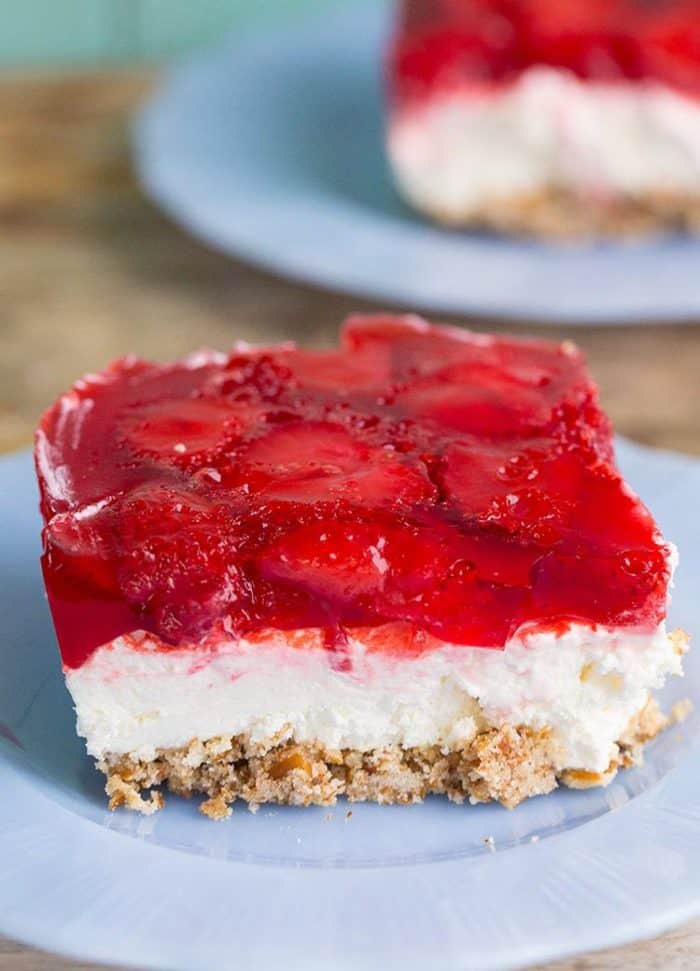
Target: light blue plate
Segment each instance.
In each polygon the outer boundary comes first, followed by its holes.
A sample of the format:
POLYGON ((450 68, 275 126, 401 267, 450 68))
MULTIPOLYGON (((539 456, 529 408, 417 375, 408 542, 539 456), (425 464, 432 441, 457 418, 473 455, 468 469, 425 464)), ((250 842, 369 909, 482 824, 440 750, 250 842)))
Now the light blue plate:
MULTIPOLYGON (((698 716, 667 732, 650 747, 645 767, 622 773, 607 790, 563 791, 527 802, 511 813, 498 806, 459 807, 437 798, 415 807, 378 807, 340 804, 334 809, 263 808, 255 816, 239 808, 228 821, 215 824, 198 814, 194 805, 170 796, 165 811, 150 818, 106 811, 101 781, 75 735, 70 699, 64 688, 38 567, 39 524, 30 455, 24 452, 0 461, 0 620, 0 933, 77 958, 177 971, 235 967, 274 971, 281 967, 311 971, 504 969, 652 935, 700 912, 700 776, 697 753, 690 754, 698 716)), ((620 456, 625 471, 657 512, 668 536, 682 540, 682 564, 671 620, 700 631, 700 512, 700 462, 622 443, 620 456)), ((686 681, 669 686, 664 703, 700 692, 700 654, 690 654, 686 681)))
POLYGON ((135 130, 135 162, 146 190, 177 220, 214 247, 288 276, 389 303, 444 312, 496 314, 555 322, 686 320, 700 318, 700 241, 677 237, 637 243, 557 246, 442 230, 420 220, 401 204, 393 189, 383 156, 380 64, 386 25, 386 3, 357 1, 302 26, 226 42, 173 73, 142 114, 135 130))

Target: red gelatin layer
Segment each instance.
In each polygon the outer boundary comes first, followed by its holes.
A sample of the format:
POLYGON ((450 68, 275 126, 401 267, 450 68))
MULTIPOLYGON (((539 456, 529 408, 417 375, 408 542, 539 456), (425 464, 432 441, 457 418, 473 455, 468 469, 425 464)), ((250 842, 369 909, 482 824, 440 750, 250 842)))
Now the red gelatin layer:
POLYGON ((397 105, 422 99, 438 91, 512 83, 524 70, 540 65, 569 71, 583 79, 608 82, 625 81, 655 81, 700 98, 700 0, 509 0, 403 0, 398 28, 390 52, 390 89, 397 105))
POLYGON ((344 628, 402 623, 453 643, 500 648, 521 625, 570 621, 650 629, 663 619, 668 581, 668 552, 648 511, 622 481, 613 463, 610 427, 578 351, 570 345, 491 338, 408 318, 376 316, 348 320, 338 350, 311 353, 287 344, 271 348, 237 348, 228 355, 202 354, 169 366, 128 358, 80 381, 46 413, 37 434, 36 453, 44 521, 43 571, 65 665, 77 668, 98 645, 138 628, 154 633, 168 645, 205 642, 211 636, 257 634, 266 629, 322 628, 329 648, 342 642, 344 628))

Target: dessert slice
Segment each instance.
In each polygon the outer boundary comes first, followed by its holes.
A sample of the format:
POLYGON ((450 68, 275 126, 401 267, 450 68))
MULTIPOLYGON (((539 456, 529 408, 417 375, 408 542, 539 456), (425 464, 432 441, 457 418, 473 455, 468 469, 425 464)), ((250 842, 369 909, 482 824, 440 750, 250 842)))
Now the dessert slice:
POLYGON ((548 236, 633 233, 663 229, 700 230, 700 1, 691 0, 404 0, 389 54, 388 153, 400 191, 419 210, 445 224, 548 236))
POLYGON ((351 317, 336 351, 310 352, 289 344, 264 348, 237 345, 230 354, 201 353, 167 366, 127 357, 80 381, 45 414, 36 437, 36 458, 45 528, 43 570, 68 684, 88 750, 106 776, 111 803, 149 812, 161 805, 161 795, 140 793, 163 782, 178 793, 204 792, 206 813, 224 816, 232 800, 330 804, 338 797, 408 803, 439 792, 457 801, 499 800, 508 807, 557 785, 605 785, 665 723, 649 693, 669 674, 680 674, 685 636, 665 633, 664 619, 674 556, 644 505, 622 480, 614 463, 610 428, 578 350, 570 344, 509 340, 430 325, 416 317, 351 317))

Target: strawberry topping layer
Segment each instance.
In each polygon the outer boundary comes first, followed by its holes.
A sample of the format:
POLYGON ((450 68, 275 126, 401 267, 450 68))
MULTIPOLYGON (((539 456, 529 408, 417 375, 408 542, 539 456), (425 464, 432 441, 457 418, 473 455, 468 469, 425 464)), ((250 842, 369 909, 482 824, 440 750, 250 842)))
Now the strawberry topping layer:
POLYGON ((36 455, 45 524, 43 570, 65 665, 76 668, 100 645, 133 630, 151 631, 167 645, 203 643, 218 637, 258 636, 267 629, 321 628, 328 650, 342 648, 347 628, 401 624, 451 643, 499 648, 524 624, 555 625, 564 621, 652 629, 664 618, 669 558, 650 513, 622 482, 613 462, 610 428, 579 353, 572 346, 494 338, 427 324, 417 318, 379 316, 349 319, 338 350, 311 353, 287 344, 271 348, 237 348, 229 355, 202 354, 169 366, 128 358, 80 381, 45 414, 37 435, 36 455))
POLYGON ((512 83, 526 69, 539 65, 570 71, 582 79, 607 82, 626 81, 657 81, 700 99, 700 0, 404 0, 400 22, 390 53, 390 80, 392 93, 398 102, 421 100, 437 91, 448 91, 468 86, 482 87, 512 83))

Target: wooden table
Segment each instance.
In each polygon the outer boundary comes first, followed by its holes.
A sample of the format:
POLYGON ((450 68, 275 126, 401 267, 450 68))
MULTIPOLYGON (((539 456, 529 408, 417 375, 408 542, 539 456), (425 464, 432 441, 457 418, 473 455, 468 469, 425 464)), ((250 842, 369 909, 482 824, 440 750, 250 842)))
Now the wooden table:
MULTIPOLYGON (((204 344, 225 348, 236 339, 271 341, 292 336, 315 346, 332 342, 337 323, 349 310, 368 306, 359 301, 277 279, 213 253, 178 230, 142 196, 130 171, 126 122, 131 111, 152 85, 151 77, 142 73, 4 76, 0 86, 0 451, 28 445, 40 411, 78 375, 128 351, 152 357, 175 356, 204 344)), ((621 328, 558 328, 461 319, 460 323, 518 332, 523 330, 579 340, 601 385, 602 398, 620 431, 642 442, 700 453, 700 325, 621 328)), ((693 969, 700 967, 700 920, 657 940, 550 966, 558 971, 693 969)), ((77 967, 0 939, 0 971, 23 971, 77 967)))

